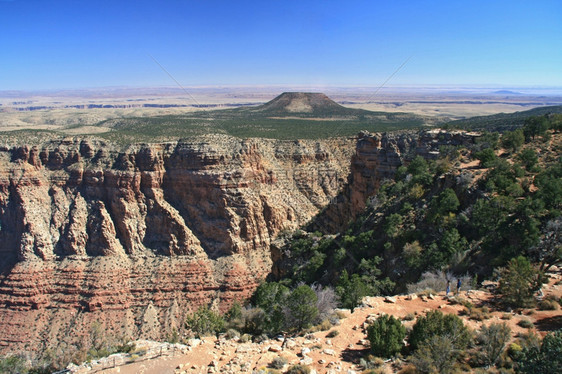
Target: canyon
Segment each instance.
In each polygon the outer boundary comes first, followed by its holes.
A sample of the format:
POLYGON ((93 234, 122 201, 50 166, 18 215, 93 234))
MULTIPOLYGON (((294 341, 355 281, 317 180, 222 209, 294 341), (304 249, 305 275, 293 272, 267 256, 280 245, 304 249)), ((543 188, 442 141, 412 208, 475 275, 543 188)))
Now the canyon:
POLYGON ((2 259, 0 281, 0 350, 4 353, 19 351, 39 352, 48 349, 69 349, 87 338, 94 324, 100 324, 108 336, 118 339, 164 339, 174 331, 182 332, 186 315, 204 304, 225 312, 233 302, 246 300, 257 286, 271 271, 276 251, 276 238, 311 222, 324 232, 336 232, 362 210, 368 197, 374 195, 381 181, 392 176, 395 170, 405 159, 420 155, 429 158, 437 157, 439 145, 473 142, 474 134, 432 131, 385 134, 360 133, 356 138, 286 141, 262 139, 243 139, 214 135, 168 143, 131 145, 123 147, 92 138, 69 138, 33 145, 0 148, 0 251, 2 259))
POLYGON ((186 314, 200 306, 211 304, 224 311, 236 300, 245 300, 269 272, 272 264, 270 246, 280 232, 293 230, 307 222, 340 191, 347 180, 355 139, 337 139, 318 141, 279 141, 260 139, 240 139, 213 135, 174 143, 131 145, 121 149, 102 140, 71 138, 31 145, 0 148, 0 253, 1 257, 0 294, 0 346, 3 353, 21 350, 34 352, 67 344, 76 344, 89 334, 93 323, 100 323, 108 335, 125 339, 140 336, 162 340, 175 329, 181 331, 186 314))

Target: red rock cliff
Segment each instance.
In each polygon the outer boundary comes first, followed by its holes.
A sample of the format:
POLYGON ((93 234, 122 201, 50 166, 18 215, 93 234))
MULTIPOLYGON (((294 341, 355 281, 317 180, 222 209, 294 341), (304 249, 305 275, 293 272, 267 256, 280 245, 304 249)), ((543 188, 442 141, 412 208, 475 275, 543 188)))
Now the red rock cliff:
POLYGON ((305 223, 340 192, 348 177, 355 140, 298 141, 242 140, 221 136, 211 136, 197 140, 163 144, 137 145, 118 151, 102 141, 73 139, 34 146, 0 148, 0 349, 4 352, 22 350, 36 351, 59 343, 72 344, 88 333, 94 321, 99 321, 107 332, 114 336, 163 339, 175 328, 181 330, 186 313, 204 304, 214 303, 224 310, 235 300, 246 298, 271 269, 270 243, 281 230, 294 229, 305 223))

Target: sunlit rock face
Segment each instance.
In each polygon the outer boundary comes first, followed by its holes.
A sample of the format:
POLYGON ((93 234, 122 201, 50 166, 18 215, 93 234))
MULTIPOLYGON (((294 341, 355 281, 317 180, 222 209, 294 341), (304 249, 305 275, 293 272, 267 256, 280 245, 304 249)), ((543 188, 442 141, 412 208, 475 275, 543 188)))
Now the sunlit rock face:
POLYGON ((272 269, 272 259, 280 255, 273 241, 282 231, 293 230, 306 224, 324 232, 337 232, 361 212, 369 198, 375 195, 382 181, 393 176, 397 167, 418 155, 428 158, 437 157, 440 146, 470 143, 475 137, 469 134, 427 131, 386 134, 360 133, 357 138, 285 141, 211 136, 173 143, 133 145, 123 149, 103 141, 71 139, 35 145, 0 147, 0 353, 38 350, 76 343, 90 333, 93 322, 99 322, 107 334, 114 337, 164 339, 174 331, 182 332, 186 315, 203 304, 225 311, 235 300, 245 300, 272 269))
POLYGON ((175 143, 134 145, 122 150, 104 141, 72 139, 35 145, 3 147, 0 152, 0 345, 4 352, 22 350, 37 351, 56 344, 77 342, 89 332, 94 321, 99 321, 107 332, 115 336, 163 339, 175 329, 181 332, 186 314, 201 305, 212 304, 224 311, 236 300, 246 299, 271 270, 270 242, 283 230, 292 230, 306 223, 341 192, 349 174, 355 139, 308 141, 241 140, 224 136, 209 136, 175 143))

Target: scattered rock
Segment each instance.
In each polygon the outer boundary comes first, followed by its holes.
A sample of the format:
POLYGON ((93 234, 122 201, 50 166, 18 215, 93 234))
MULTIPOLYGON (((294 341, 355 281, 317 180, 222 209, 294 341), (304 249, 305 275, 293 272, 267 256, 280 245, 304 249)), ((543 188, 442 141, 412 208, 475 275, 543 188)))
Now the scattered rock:
POLYGON ((388 296, 386 296, 384 300, 385 302, 390 303, 395 303, 397 302, 396 297, 388 296))
POLYGON ((304 358, 300 360, 300 363, 304 365, 311 365, 313 363, 313 359, 307 356, 305 357, 304 358))
POLYGON ((338 315, 343 317, 346 318, 350 316, 351 315, 351 311, 350 309, 338 308, 334 310, 338 315))

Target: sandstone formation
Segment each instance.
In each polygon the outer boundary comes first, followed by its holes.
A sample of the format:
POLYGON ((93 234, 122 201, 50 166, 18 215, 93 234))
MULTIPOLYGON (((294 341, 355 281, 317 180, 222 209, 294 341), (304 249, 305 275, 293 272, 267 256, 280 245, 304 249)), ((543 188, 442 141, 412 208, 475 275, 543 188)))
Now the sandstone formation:
POLYGON ((4 351, 38 350, 61 341, 75 342, 90 331, 92 322, 99 321, 112 336, 163 339, 174 329, 181 330, 186 314, 201 305, 214 304, 224 311, 235 300, 246 299, 271 269, 270 243, 280 231, 295 229, 309 220, 341 190, 347 177, 355 140, 298 141, 242 140, 221 136, 164 144, 134 145, 122 150, 102 141, 69 139, 32 146, 3 147, 0 152, 0 345, 4 351))
POLYGON ((19 350, 38 351, 61 344, 77 343, 90 333, 93 322, 98 321, 109 336, 129 338, 164 339, 175 329, 181 331, 187 313, 202 305, 213 305, 224 311, 236 300, 246 299, 272 269, 272 260, 281 255, 272 249, 275 237, 284 230, 293 230, 316 218, 313 225, 326 232, 339 230, 363 209, 368 198, 374 195, 383 179, 392 177, 397 166, 415 156, 436 157, 440 145, 473 141, 473 135, 461 133, 454 134, 428 131, 420 133, 378 134, 361 133, 357 139, 332 139, 317 141, 280 141, 260 139, 242 140, 218 135, 171 143, 134 145, 121 149, 99 140, 68 139, 31 146, 4 146, 0 151, 0 354, 19 350))

